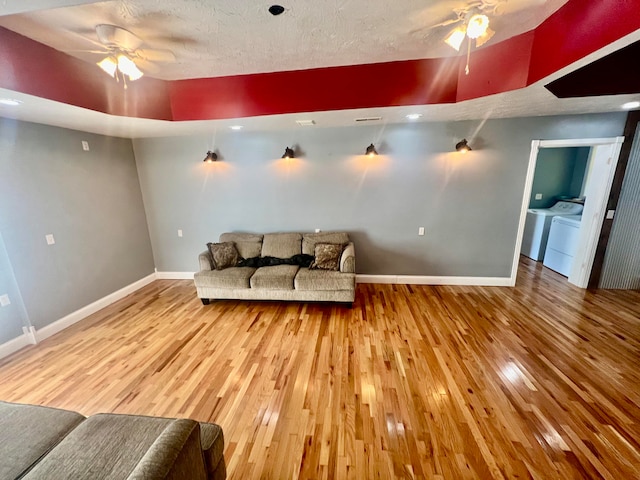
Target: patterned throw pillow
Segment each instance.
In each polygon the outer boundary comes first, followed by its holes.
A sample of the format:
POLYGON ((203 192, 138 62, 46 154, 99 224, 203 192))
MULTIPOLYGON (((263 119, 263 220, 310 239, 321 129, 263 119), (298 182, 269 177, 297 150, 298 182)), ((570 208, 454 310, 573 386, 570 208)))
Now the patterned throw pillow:
POLYGON ((222 270, 226 268, 237 266, 240 257, 235 245, 234 242, 224 242, 222 243, 209 243, 207 244, 213 263, 213 267, 217 270, 222 270))
POLYGON ((341 254, 344 246, 340 244, 321 243, 317 243, 314 250, 315 258, 309 269, 316 269, 338 271, 341 254))

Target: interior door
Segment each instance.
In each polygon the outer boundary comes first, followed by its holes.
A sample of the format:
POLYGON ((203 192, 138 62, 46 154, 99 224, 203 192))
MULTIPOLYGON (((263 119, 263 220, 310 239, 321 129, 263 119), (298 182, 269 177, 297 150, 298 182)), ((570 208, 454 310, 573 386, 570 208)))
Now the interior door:
POLYGON ((590 170, 584 192, 586 198, 580 231, 580 238, 574 262, 569 277, 569 282, 583 288, 587 286, 594 258, 601 227, 604 219, 607 199, 610 191, 617 160, 623 139, 619 138, 615 143, 592 146, 590 161, 590 170))

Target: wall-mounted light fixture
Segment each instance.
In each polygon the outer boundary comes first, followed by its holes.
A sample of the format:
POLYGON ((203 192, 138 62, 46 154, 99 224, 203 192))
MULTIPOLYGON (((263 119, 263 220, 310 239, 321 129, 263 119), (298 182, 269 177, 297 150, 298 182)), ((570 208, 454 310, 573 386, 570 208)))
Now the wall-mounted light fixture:
POLYGON ((455 148, 457 152, 465 153, 470 151, 472 150, 468 143, 466 139, 463 139, 455 145, 455 148))
POLYGON ((287 146, 284 153, 281 158, 286 159, 290 159, 295 158, 295 155, 294 150, 287 146))
POLYGON ((366 155, 371 157, 377 155, 378 155, 378 153, 373 143, 366 148, 366 152, 365 153, 366 155))
POLYGON ((211 151, 208 151, 203 161, 207 163, 211 163, 218 160, 218 156, 215 152, 211 151))

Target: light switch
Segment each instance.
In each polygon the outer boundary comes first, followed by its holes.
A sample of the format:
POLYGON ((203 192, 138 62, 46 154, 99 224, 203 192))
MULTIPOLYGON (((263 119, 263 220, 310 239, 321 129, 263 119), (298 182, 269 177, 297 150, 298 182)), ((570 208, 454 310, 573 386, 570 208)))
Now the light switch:
POLYGON ((0 296, 0 307, 5 307, 11 304, 8 294, 3 294, 5 295, 0 296))
POLYGON ((608 210, 606 214, 606 219, 613 219, 615 215, 615 210, 608 210))
POLYGON ((539 194, 535 194, 535 200, 541 200, 543 198, 543 194, 537 193, 539 194))
POLYGON ((55 244, 55 240, 53 234, 47 234, 45 237, 48 245, 52 245, 55 244))
POLYGON ((178 237, 183 237, 183 233, 182 229, 178 229, 177 234, 178 232, 178 237))
POLYGON ((419 227, 418 234, 420 236, 424 236, 425 232, 425 228, 423 227, 419 227))

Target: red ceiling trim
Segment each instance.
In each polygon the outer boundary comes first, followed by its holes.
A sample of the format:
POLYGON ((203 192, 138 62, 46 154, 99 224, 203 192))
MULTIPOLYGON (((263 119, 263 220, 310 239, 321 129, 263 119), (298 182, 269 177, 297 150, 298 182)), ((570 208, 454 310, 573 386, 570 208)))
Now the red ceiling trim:
POLYGON ((640 25, 640 0, 570 0, 535 29, 535 38, 531 55, 528 84, 532 84, 613 42, 639 29, 640 25))
POLYGON ((466 62, 460 62, 457 97, 457 101, 462 101, 518 89, 526 87, 534 35, 533 30, 514 37, 508 40, 473 51, 470 56, 469 75, 465 73, 466 62))
POLYGON ((118 83, 92 64, 80 60, 4 28, 0 27, 0 87, 92 110, 115 115, 144 118, 171 120, 170 103, 167 85, 165 81, 144 77, 136 82, 131 82, 126 90, 118 83))
POLYGON ((534 30, 472 52, 470 76, 463 73, 465 57, 425 59, 235 76, 173 81, 162 81, 145 76, 124 89, 95 66, 0 27, 0 87, 114 115, 177 121, 233 118, 290 113, 393 106, 452 103, 523 88, 640 28, 640 0, 570 0, 534 30))
POLYGON ((427 59, 268 73, 176 81, 171 82, 170 91, 172 110, 174 120, 220 119, 276 114, 391 106, 426 104, 453 103, 456 99, 458 68, 458 59, 427 59))

